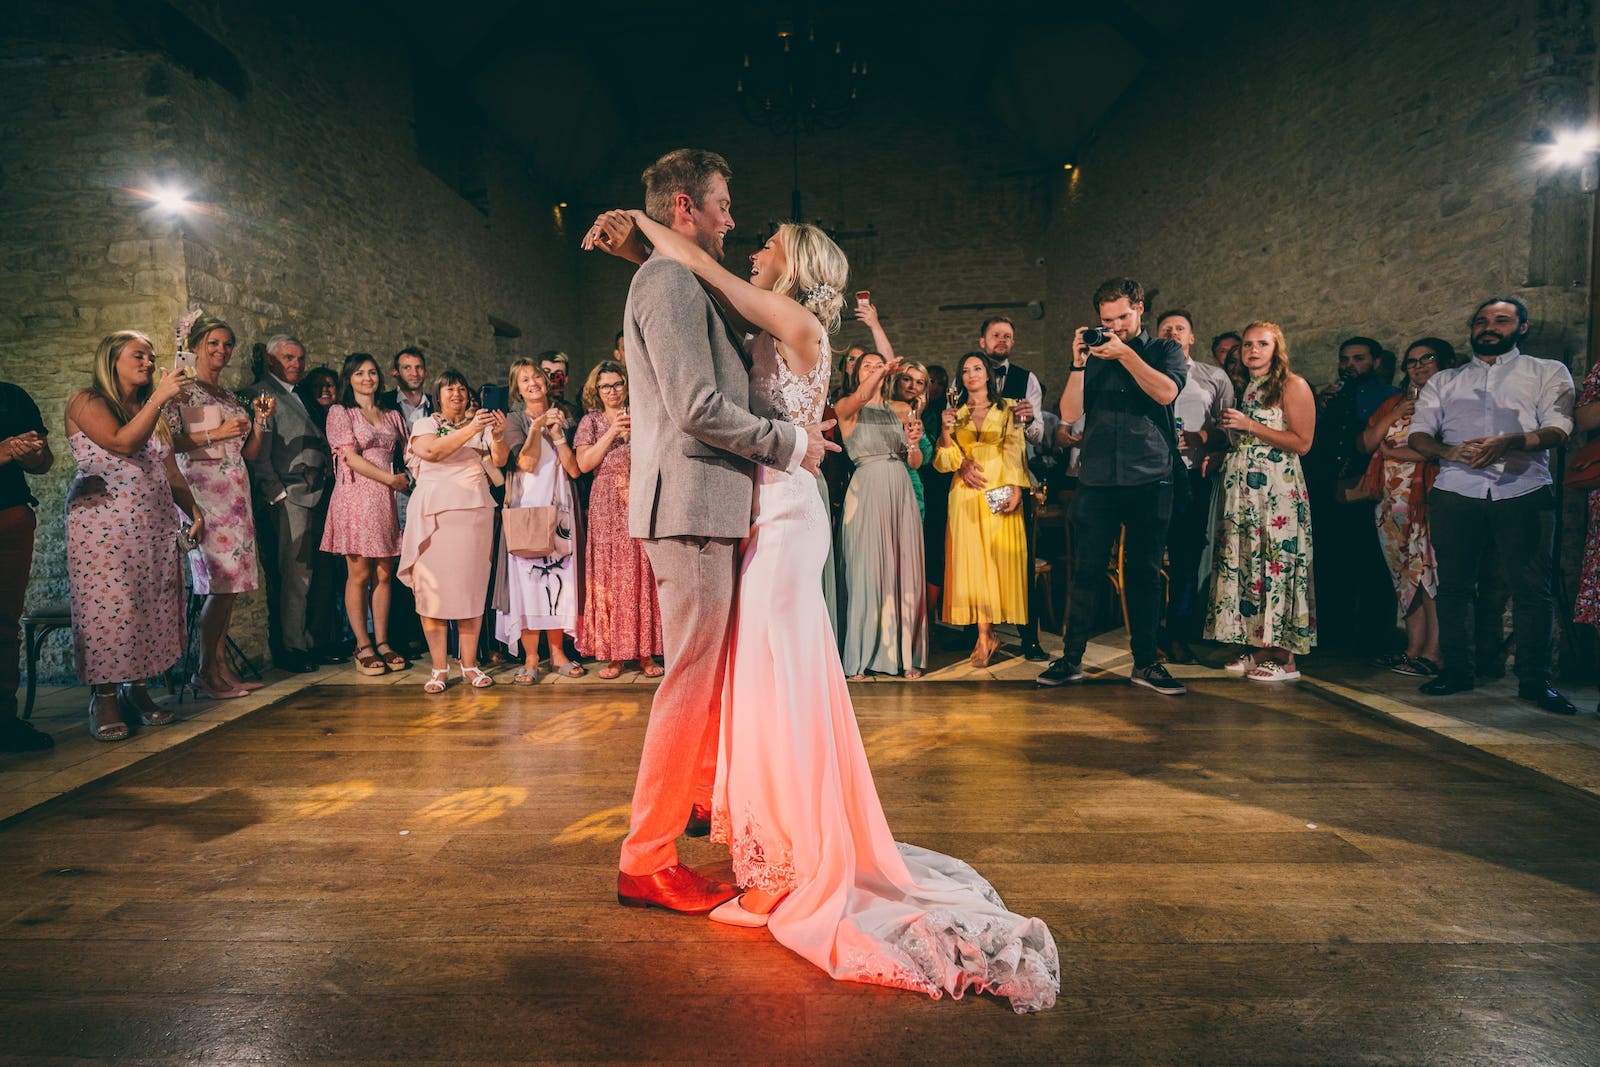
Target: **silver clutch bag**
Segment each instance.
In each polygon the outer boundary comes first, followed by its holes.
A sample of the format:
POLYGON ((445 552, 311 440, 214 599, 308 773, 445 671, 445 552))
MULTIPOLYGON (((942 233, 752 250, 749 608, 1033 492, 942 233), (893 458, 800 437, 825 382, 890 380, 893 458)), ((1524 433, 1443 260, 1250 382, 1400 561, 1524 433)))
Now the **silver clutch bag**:
POLYGON ((999 514, 1010 501, 1012 486, 999 486, 985 491, 985 495, 989 509, 994 514, 999 514))

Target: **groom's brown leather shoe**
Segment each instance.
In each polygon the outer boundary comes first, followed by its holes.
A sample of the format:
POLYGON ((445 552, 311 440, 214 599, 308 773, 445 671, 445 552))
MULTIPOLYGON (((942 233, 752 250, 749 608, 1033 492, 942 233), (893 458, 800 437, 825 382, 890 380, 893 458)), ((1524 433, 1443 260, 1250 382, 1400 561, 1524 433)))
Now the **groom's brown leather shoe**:
POLYGON ((637 907, 653 906, 686 914, 704 914, 738 894, 734 886, 708 879, 679 863, 649 875, 635 876, 619 871, 617 894, 618 902, 624 906, 637 907))

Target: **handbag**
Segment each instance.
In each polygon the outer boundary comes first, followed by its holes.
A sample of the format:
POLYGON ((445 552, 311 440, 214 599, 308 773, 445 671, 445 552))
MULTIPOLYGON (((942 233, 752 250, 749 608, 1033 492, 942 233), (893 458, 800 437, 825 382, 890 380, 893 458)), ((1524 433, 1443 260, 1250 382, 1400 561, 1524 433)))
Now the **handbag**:
POLYGON ((521 558, 543 558, 555 554, 557 546, 558 507, 553 504, 520 507, 506 506, 502 508, 503 529, 508 553, 521 558))
POLYGON ((1600 489, 1600 434, 1597 435, 1580 449, 1569 455, 1566 475, 1563 482, 1565 488, 1584 491, 1600 489))

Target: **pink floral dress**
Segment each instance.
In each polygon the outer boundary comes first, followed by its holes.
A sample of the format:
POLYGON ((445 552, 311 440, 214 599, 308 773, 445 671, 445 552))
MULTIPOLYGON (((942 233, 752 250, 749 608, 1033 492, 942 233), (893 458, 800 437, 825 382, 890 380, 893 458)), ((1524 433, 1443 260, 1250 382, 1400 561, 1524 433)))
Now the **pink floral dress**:
MULTIPOLYGON (((576 645, 586 655, 611 661, 662 655, 661 621, 653 573, 640 541, 628 534, 628 494, 631 450, 628 441, 619 439, 609 448, 595 472, 590 496, 585 549, 585 593, 576 645)), ((577 427, 574 445, 579 448, 596 444, 610 427, 610 420, 600 411, 586 414, 577 427)))
MULTIPOLYGON (((1582 571, 1577 594, 1574 619, 1600 628, 1600 491, 1592 491, 1588 494, 1587 509, 1588 528, 1582 563, 1582 571)), ((1584 380, 1576 406, 1600 402, 1600 364, 1596 364, 1584 380)))
POLYGON ((325 430, 328 445, 335 458, 335 476, 320 550, 375 559, 398 557, 402 545, 395 490, 350 468, 343 456, 343 450, 354 447, 364 459, 381 470, 394 471, 403 467, 402 448, 408 434, 400 412, 384 409, 380 424, 374 427, 358 409, 335 404, 328 409, 325 430))
MULTIPOLYGON (((1310 508, 1300 458, 1246 433, 1240 433, 1223 466, 1214 549, 1213 589, 1204 632, 1206 639, 1258 648, 1281 647, 1297 654, 1308 652, 1317 643, 1312 583, 1312 538, 1310 508)), ((1274 430, 1286 428, 1281 404, 1264 407, 1260 394, 1265 381, 1259 378, 1251 380, 1238 407, 1243 414, 1274 430)))
MULTIPOLYGON (((235 437, 197 451, 177 454, 176 459, 206 520, 201 548, 189 554, 194 593, 202 595, 246 592, 257 588, 257 555, 250 499, 249 471, 242 455, 245 438, 235 437)), ((164 406, 162 416, 173 435, 186 432, 181 407, 219 407, 221 421, 251 415, 231 392, 190 379, 175 399, 164 406)))

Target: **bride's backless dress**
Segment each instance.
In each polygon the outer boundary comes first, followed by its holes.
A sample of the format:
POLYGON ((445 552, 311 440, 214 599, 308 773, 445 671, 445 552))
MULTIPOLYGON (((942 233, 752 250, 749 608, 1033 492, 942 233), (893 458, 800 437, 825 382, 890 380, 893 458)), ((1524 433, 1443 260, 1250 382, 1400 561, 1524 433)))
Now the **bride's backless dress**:
MULTIPOLYGON (((831 540, 829 520, 811 474, 759 470, 752 529, 742 559, 730 673, 725 689, 713 810, 713 838, 728 845, 739 884, 786 895, 770 915, 769 928, 776 940, 840 979, 918 990, 936 998, 974 990, 1006 997, 1018 1013, 1051 1007, 1059 987, 1059 960, 1052 936, 1043 921, 1010 913, 989 883, 960 860, 892 839, 863 748, 822 592, 821 573, 831 540)), ((831 362, 826 347, 814 371, 800 378, 790 373, 770 335, 762 332, 752 344, 751 406, 756 413, 805 425, 820 420, 831 362)))

